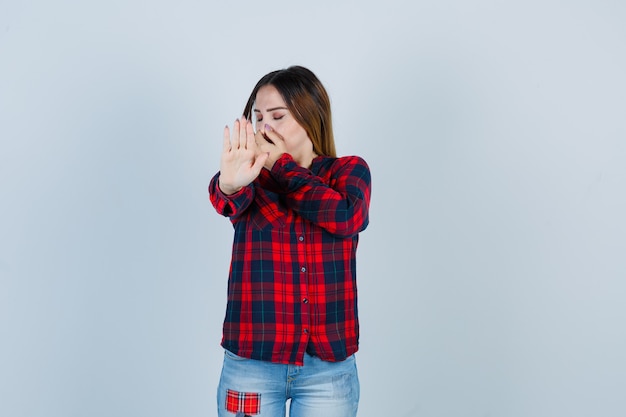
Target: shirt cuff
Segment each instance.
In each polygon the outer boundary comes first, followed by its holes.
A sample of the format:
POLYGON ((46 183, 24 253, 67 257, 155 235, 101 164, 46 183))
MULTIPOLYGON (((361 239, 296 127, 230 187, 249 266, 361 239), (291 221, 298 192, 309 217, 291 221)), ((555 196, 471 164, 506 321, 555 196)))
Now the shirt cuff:
POLYGON ((252 185, 250 185, 243 187, 235 193, 228 195, 224 194, 217 183, 215 185, 215 189, 216 209, 222 214, 229 217, 236 216, 239 212, 241 207, 245 206, 251 197, 252 191, 252 185))
POLYGON ((274 164, 271 170, 272 175, 276 177, 280 177, 280 173, 285 167, 287 165, 291 163, 295 163, 295 162, 292 156, 288 153, 283 153, 279 158, 274 164))
POLYGON ((228 195, 223 192, 219 186, 219 182, 218 182, 216 187, 221 198, 226 200, 230 200, 235 199, 239 196, 244 193, 244 189, 247 187, 242 187, 241 189, 236 192, 232 194, 228 194, 228 195))

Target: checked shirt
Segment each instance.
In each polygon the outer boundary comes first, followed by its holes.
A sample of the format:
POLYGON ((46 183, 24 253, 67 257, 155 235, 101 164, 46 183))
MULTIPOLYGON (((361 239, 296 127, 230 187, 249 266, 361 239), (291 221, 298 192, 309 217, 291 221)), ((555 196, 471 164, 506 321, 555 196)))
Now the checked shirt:
POLYGON ((338 158, 319 156, 314 159, 310 169, 300 167, 289 154, 283 154, 270 171, 263 169, 256 180, 233 195, 223 195, 218 186, 219 171, 209 184, 210 200, 219 214, 229 217, 234 227, 234 238, 229 276, 226 315, 224 320, 222 346, 238 356, 277 363, 302 365, 305 351, 327 361, 341 361, 357 351, 359 332, 356 278, 356 253, 359 233, 367 227, 371 185, 369 168, 363 159, 354 156, 338 158))

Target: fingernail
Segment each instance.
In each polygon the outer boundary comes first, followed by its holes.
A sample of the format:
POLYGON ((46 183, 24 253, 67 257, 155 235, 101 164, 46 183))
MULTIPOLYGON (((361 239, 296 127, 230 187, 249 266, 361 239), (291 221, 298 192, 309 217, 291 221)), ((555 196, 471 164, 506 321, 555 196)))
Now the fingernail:
POLYGON ((264 125, 265 130, 270 131, 272 130, 271 126, 267 124, 264 125))

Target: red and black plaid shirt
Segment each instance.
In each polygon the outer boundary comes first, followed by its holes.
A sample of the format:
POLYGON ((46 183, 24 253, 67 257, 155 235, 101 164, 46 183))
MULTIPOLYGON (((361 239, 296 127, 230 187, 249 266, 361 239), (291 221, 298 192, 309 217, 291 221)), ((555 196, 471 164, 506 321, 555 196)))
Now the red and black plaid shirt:
POLYGON ((219 172, 212 180, 209 187, 210 200, 219 214, 230 217, 235 230, 229 278, 227 307, 223 330, 222 347, 240 356, 278 363, 302 365, 305 351, 328 361, 341 361, 357 351, 359 332, 357 308, 356 261, 358 234, 367 227, 371 187, 369 168, 363 159, 354 156, 338 158, 320 156, 315 158, 310 169, 301 168, 289 154, 283 154, 270 171, 264 169, 255 181, 235 194, 227 196, 220 191, 218 185, 219 172))

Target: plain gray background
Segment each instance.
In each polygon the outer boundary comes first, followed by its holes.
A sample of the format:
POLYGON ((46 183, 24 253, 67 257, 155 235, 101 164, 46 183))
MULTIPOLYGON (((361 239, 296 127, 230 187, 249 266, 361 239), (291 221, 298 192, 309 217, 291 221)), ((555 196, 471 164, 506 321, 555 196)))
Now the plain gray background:
POLYGON ((210 207, 206 189, 219 164, 222 129, 239 115, 254 83, 267 72, 294 64, 306 65, 318 75, 331 94, 338 152, 363 156, 371 166, 373 181, 370 227, 361 235, 358 261, 362 339, 358 358, 362 388, 360 416, 496 417, 625 416, 626 371, 626 219, 626 3, 619 1, 416 1, 214 2, 194 0, 0 1, 0 415, 8 417, 215 416, 215 390, 222 361, 220 342, 232 227, 210 207))

